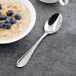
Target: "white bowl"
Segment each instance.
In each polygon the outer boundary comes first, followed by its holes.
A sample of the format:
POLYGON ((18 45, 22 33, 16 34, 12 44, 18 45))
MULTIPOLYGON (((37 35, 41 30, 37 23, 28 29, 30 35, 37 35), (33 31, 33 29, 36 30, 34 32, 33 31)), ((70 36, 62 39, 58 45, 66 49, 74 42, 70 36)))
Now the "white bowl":
POLYGON ((31 15, 31 20, 30 24, 24 33, 17 37, 13 39, 7 40, 3 40, 5 41, 1 40, 3 41, 0 40, 0 44, 6 44, 15 42, 25 37, 33 28, 35 24, 36 20, 36 12, 34 7, 29 0, 16 0, 19 1, 25 5, 29 10, 31 15))

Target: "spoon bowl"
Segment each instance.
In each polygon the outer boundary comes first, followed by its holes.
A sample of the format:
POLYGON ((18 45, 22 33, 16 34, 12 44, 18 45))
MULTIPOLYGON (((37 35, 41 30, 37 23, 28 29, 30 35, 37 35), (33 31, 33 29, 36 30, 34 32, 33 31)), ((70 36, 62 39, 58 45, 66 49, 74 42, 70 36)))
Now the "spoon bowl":
POLYGON ((46 22, 44 27, 45 33, 52 34, 58 31, 61 26, 62 22, 63 19, 61 14, 59 13, 57 13, 55 14, 49 18, 46 22))

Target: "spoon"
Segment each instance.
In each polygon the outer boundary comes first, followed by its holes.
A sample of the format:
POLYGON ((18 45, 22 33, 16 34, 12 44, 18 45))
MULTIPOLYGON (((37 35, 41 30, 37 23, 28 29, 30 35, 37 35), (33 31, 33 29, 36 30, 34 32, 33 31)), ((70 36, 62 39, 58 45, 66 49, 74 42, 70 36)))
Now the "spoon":
POLYGON ((26 52, 17 62, 17 67, 23 67, 27 64, 30 59, 36 48, 43 38, 49 34, 52 34, 58 31, 62 23, 62 15, 60 13, 56 13, 50 17, 46 22, 44 28, 45 32, 39 40, 35 43, 33 47, 26 52))

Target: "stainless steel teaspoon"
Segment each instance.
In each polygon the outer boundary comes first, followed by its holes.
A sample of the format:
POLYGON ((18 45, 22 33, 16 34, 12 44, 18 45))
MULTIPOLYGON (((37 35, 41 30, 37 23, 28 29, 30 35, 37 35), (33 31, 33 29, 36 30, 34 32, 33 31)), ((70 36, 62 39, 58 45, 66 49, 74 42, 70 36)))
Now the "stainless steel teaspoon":
POLYGON ((39 40, 35 43, 33 47, 26 52, 17 62, 17 67, 22 67, 26 65, 30 59, 36 48, 43 38, 49 34, 52 34, 58 31, 61 26, 62 22, 63 19, 61 14, 60 13, 56 13, 50 17, 46 22, 44 28, 45 32, 39 40))

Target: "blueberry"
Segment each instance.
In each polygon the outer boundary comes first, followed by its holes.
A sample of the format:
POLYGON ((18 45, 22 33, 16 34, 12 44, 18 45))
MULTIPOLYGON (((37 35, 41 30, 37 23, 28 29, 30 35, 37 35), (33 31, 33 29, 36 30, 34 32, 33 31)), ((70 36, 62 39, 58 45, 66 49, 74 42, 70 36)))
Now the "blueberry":
POLYGON ((4 27, 4 22, 0 22, 0 27, 4 27))
POLYGON ((13 10, 8 10, 7 14, 8 16, 12 16, 13 14, 13 10))
POLYGON ((21 15, 17 13, 14 15, 14 16, 16 20, 20 20, 21 19, 21 15))
POLYGON ((3 15, 0 15, 0 20, 5 20, 7 18, 3 15))
POLYGON ((6 18, 3 14, 2 16, 2 20, 5 20, 6 18))
POLYGON ((14 19, 15 20, 11 20, 11 24, 16 24, 17 21, 14 19))
POLYGON ((10 23, 6 23, 5 26, 6 29, 10 29, 11 28, 11 24, 10 23))
POLYGON ((6 19, 5 22, 6 23, 10 23, 10 19, 6 19))
POLYGON ((0 4, 0 10, 2 8, 2 4, 0 4))
POLYGON ((13 19, 12 16, 7 16, 6 20, 7 19, 12 20, 13 19))
POLYGON ((3 19, 1 14, 0 16, 0 20, 2 20, 3 19))

